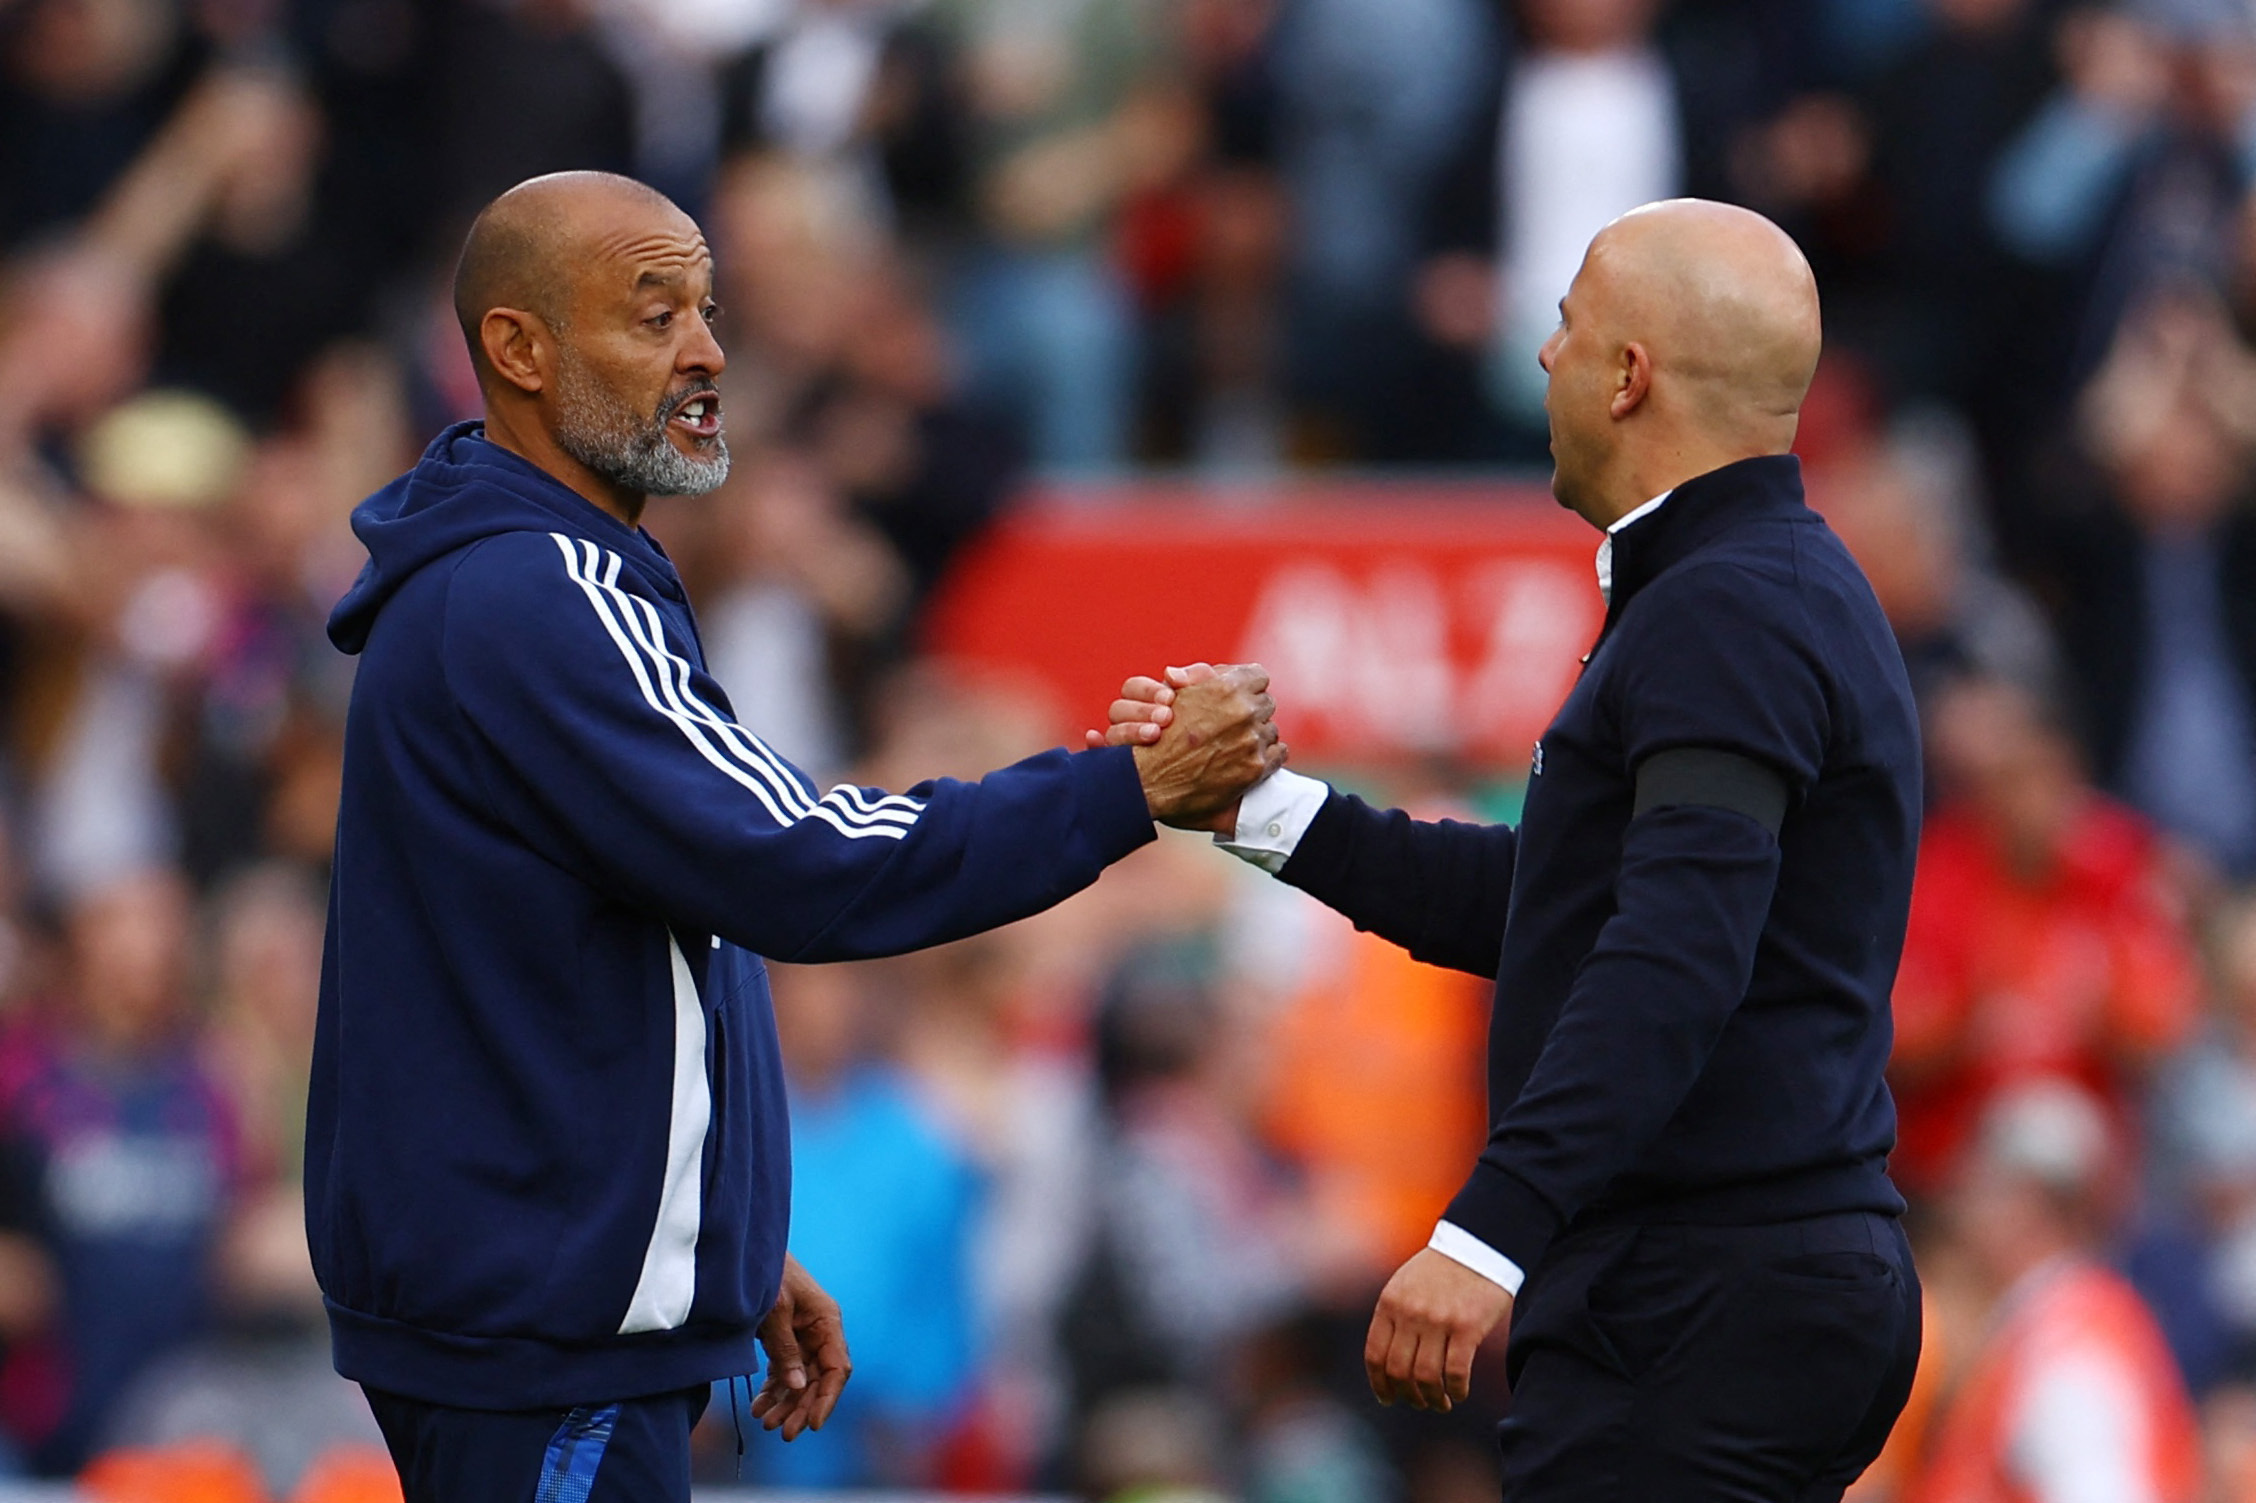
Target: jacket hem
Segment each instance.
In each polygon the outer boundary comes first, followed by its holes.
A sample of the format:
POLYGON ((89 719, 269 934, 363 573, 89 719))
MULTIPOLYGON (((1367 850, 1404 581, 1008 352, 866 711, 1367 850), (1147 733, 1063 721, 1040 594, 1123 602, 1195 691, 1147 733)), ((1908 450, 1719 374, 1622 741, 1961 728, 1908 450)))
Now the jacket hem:
POLYGON ((755 1328, 682 1329, 587 1346, 524 1337, 478 1336, 430 1330, 374 1316, 325 1300, 331 1330, 333 1363, 340 1375, 370 1388, 448 1407, 493 1411, 564 1408, 663 1394, 756 1371, 759 1361, 755 1328))
POLYGON ((1645 1188, 1607 1196, 1573 1219, 1575 1229, 1637 1225, 1676 1224, 1725 1226, 1778 1224, 1843 1212, 1867 1212, 1893 1217, 1902 1217, 1907 1206, 1879 1160, 1872 1160, 1723 1185, 1658 1191, 1645 1188))

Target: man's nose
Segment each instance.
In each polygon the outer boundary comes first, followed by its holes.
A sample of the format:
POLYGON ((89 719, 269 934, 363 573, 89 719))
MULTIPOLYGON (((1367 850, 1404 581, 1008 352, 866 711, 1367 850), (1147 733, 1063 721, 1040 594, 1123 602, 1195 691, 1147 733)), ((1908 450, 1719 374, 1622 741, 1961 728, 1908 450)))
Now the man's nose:
POLYGON ((727 359, 710 324, 701 318, 695 320, 690 337, 685 343, 677 362, 677 368, 685 373, 716 376, 725 370, 727 359))
POLYGON ((1538 352, 1538 361, 1540 366, 1547 375, 1552 370, 1557 339, 1555 335, 1543 344, 1538 352))

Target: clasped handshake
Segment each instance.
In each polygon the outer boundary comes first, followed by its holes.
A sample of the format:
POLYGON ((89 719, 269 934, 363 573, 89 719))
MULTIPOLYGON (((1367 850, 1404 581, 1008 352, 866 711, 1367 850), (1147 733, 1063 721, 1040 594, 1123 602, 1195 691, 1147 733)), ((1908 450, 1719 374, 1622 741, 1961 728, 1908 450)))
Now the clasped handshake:
POLYGON ((1108 728, 1085 733, 1088 746, 1132 746, 1152 818, 1172 827, 1233 835, 1239 804, 1246 791, 1286 763, 1289 754, 1273 723, 1275 704, 1268 692, 1268 675, 1259 665, 1195 666, 1167 669, 1163 679, 1129 678, 1111 709, 1108 728))

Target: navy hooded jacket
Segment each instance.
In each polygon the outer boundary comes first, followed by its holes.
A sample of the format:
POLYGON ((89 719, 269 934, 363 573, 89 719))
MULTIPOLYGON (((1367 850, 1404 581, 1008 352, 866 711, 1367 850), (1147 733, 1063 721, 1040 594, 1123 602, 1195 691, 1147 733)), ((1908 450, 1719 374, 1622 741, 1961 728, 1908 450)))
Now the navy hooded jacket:
POLYGON ((734 719, 704 660, 679 577, 658 546, 465 423, 442 433, 415 469, 358 507, 352 522, 371 559, 329 624, 336 645, 361 657, 351 707, 308 1120, 306 1220, 340 1372, 370 1386, 441 1404, 498 1409, 569 1406, 679 1389, 755 1368, 754 1330, 778 1294, 790 1194, 784 1086, 762 960, 841 961, 938 944, 1023 917, 1062 900, 1154 834, 1130 751, 1049 752, 975 782, 934 781, 904 796, 843 786, 823 793, 734 719))

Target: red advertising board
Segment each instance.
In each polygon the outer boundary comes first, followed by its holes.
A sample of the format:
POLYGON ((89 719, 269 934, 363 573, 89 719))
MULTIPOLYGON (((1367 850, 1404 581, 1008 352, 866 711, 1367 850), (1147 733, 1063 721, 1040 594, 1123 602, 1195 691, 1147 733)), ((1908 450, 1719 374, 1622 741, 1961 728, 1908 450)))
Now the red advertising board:
POLYGON ((930 646, 951 657, 1037 678, 1070 705, 1098 714, 1126 675, 1189 661, 1260 661, 1272 671, 1282 727, 1299 761, 1375 765, 1440 754, 1503 773, 1524 769, 1531 747, 1570 688, 1604 615, 1592 567, 1597 535, 1535 484, 1328 482, 1284 485, 1263 493, 1151 485, 1049 491, 1009 515, 954 571, 930 615, 930 646))

